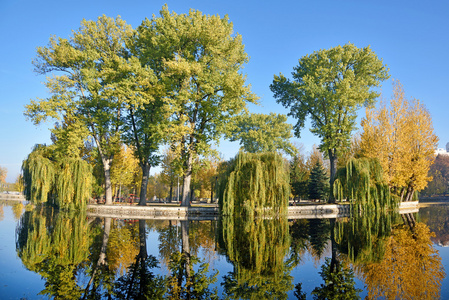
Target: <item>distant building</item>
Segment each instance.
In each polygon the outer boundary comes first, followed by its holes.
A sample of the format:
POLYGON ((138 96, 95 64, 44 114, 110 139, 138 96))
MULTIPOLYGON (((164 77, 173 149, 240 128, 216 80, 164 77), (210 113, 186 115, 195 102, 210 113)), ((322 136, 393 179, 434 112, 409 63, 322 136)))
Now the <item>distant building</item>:
POLYGON ((446 144, 446 149, 442 148, 438 148, 435 152, 435 156, 440 155, 449 155, 449 143, 446 144))

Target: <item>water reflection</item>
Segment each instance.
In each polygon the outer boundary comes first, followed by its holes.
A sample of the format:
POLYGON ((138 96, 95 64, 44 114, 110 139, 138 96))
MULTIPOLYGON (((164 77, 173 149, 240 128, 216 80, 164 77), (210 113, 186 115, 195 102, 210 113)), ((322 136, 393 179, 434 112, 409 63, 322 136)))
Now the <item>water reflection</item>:
POLYGON ((288 252, 290 246, 291 240, 288 229, 288 222, 286 218, 270 219, 256 219, 249 217, 227 217, 222 220, 222 233, 221 243, 234 267, 233 271, 223 276, 223 285, 225 294, 232 299, 287 299, 287 292, 293 289, 292 281, 293 277, 289 274, 296 265, 298 261, 294 259, 284 260, 288 252))
POLYGON ((81 297, 82 290, 78 283, 78 279, 84 275, 84 264, 88 259, 91 240, 90 229, 85 214, 81 213, 57 213, 52 209, 42 209, 34 211, 27 211, 22 215, 17 230, 17 240, 16 244, 18 255, 26 268, 40 274, 45 281, 45 289, 40 292, 40 294, 55 298, 68 299, 76 299, 81 297))
MULTIPOLYGON (((16 252, 26 268, 40 275, 45 281, 45 288, 39 293, 56 299, 249 299, 304 299, 308 296, 317 299, 359 298, 360 290, 355 281, 356 276, 364 282, 368 299, 385 298, 433 299, 439 297, 442 279, 445 275, 441 260, 431 242, 432 233, 427 225, 416 220, 416 215, 382 214, 357 214, 350 218, 334 219, 288 220, 284 218, 265 219, 261 218, 227 217, 219 221, 137 220, 124 220, 108 218, 91 218, 82 213, 58 212, 49 208, 23 212, 16 230, 16 252), (316 282, 314 288, 304 291, 302 282, 292 276, 292 269, 301 268, 306 256, 312 256, 320 268, 321 282, 316 282), (209 265, 220 257, 225 257, 232 270, 213 269, 209 265), (149 231, 156 233, 158 253, 148 253, 149 243, 156 243, 147 236, 149 231)), ((23 207, 16 207, 17 213, 23 211, 23 207)))

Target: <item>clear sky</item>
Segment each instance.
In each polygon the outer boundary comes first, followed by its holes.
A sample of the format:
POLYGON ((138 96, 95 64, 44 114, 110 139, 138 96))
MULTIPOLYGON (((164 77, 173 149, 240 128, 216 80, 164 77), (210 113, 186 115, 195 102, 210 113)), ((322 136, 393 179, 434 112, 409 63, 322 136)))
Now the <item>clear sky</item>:
MULTIPOLYGON (((404 87, 406 96, 421 99, 431 114, 435 131, 440 140, 439 147, 444 147, 449 140, 449 74, 449 1, 345 1, 293 0, 289 1, 199 0, 159 1, 155 0, 137 1, 97 1, 93 0, 61 1, 0 0, 0 34, 2 43, 0 49, 0 166, 8 168, 7 181, 14 182, 20 171, 21 164, 36 143, 50 143, 49 123, 36 127, 23 116, 24 106, 31 100, 48 96, 42 83, 46 78, 34 73, 31 62, 36 54, 36 46, 46 46, 51 35, 67 38, 73 29, 78 29, 83 18, 94 20, 102 14, 113 17, 120 16, 135 29, 145 17, 158 16, 162 6, 167 3, 170 11, 185 13, 191 8, 199 10, 206 14, 223 16, 227 14, 234 25, 234 30, 242 35, 246 51, 251 58, 244 70, 252 89, 261 99, 261 106, 249 108, 254 112, 265 113, 273 112, 288 113, 281 105, 276 103, 269 88, 275 74, 282 73, 289 76, 301 57, 321 49, 326 49, 349 42, 353 43, 358 47, 370 46, 389 68, 391 77, 400 80, 404 87)), ((295 138, 294 142, 303 144, 306 152, 320 141, 305 128, 300 139, 295 138)), ((240 147, 237 143, 222 142, 218 148, 227 159, 235 155, 240 147)), ((384 98, 389 99, 391 95, 391 79, 383 83, 384 98)), ((365 114, 361 110, 359 119, 365 114)))

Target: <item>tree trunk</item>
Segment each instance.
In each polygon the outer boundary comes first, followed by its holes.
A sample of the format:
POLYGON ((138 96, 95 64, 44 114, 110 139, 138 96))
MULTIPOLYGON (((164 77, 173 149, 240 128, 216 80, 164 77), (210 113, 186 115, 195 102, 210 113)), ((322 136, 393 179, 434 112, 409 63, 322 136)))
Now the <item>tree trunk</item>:
POLYGON ((337 161, 336 150, 334 149, 329 149, 328 152, 330 163, 330 176, 329 180, 330 188, 329 203, 336 203, 335 197, 334 196, 333 185, 335 180, 336 172, 336 159, 337 161))
POLYGON ((146 206, 147 188, 149 176, 150 168, 151 167, 148 162, 144 162, 146 163, 141 164, 142 173, 142 177, 140 195, 139 206, 146 206))
POLYGON ((102 245, 100 250, 100 254, 97 263, 94 268, 92 275, 85 289, 83 299, 85 299, 88 294, 90 286, 94 280, 101 265, 105 265, 106 263, 106 254, 109 237, 110 232, 111 228, 111 218, 105 218, 104 221, 104 232, 102 241, 102 245))
POLYGON ((171 203, 173 199, 173 187, 174 181, 173 183, 173 178, 170 179, 170 183, 169 198, 169 202, 171 203))
POLYGON ((111 205, 113 204, 112 199, 112 188, 110 170, 111 165, 112 161, 112 158, 108 158, 102 157, 102 160, 105 178, 105 205, 111 205))
MULTIPOLYGON (((185 260, 185 266, 186 283, 191 281, 190 266, 190 256, 189 235, 189 221, 181 221, 182 243, 182 255, 184 256, 185 260)), ((187 298, 188 299, 190 299, 190 295, 191 291, 190 287, 186 286, 187 298)))
POLYGON ((144 296, 147 294, 148 288, 148 282, 147 284, 148 277, 146 271, 146 260, 148 256, 147 251, 146 242, 145 221, 146 220, 140 219, 139 222, 139 231, 140 249, 139 253, 140 261, 140 295, 144 300, 144 296))
POLYGON ((182 192, 182 201, 181 206, 185 206, 186 207, 190 206, 190 189, 192 170, 192 154, 188 152, 188 157, 186 163, 185 175, 184 176, 182 192))

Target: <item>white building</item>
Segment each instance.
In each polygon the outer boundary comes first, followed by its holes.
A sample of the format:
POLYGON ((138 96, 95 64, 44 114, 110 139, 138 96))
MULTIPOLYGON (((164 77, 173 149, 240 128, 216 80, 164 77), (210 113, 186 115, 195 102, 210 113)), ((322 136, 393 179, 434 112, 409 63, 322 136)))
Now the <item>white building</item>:
POLYGON ((446 149, 442 148, 438 148, 435 152, 435 155, 449 155, 449 143, 446 144, 446 149))

